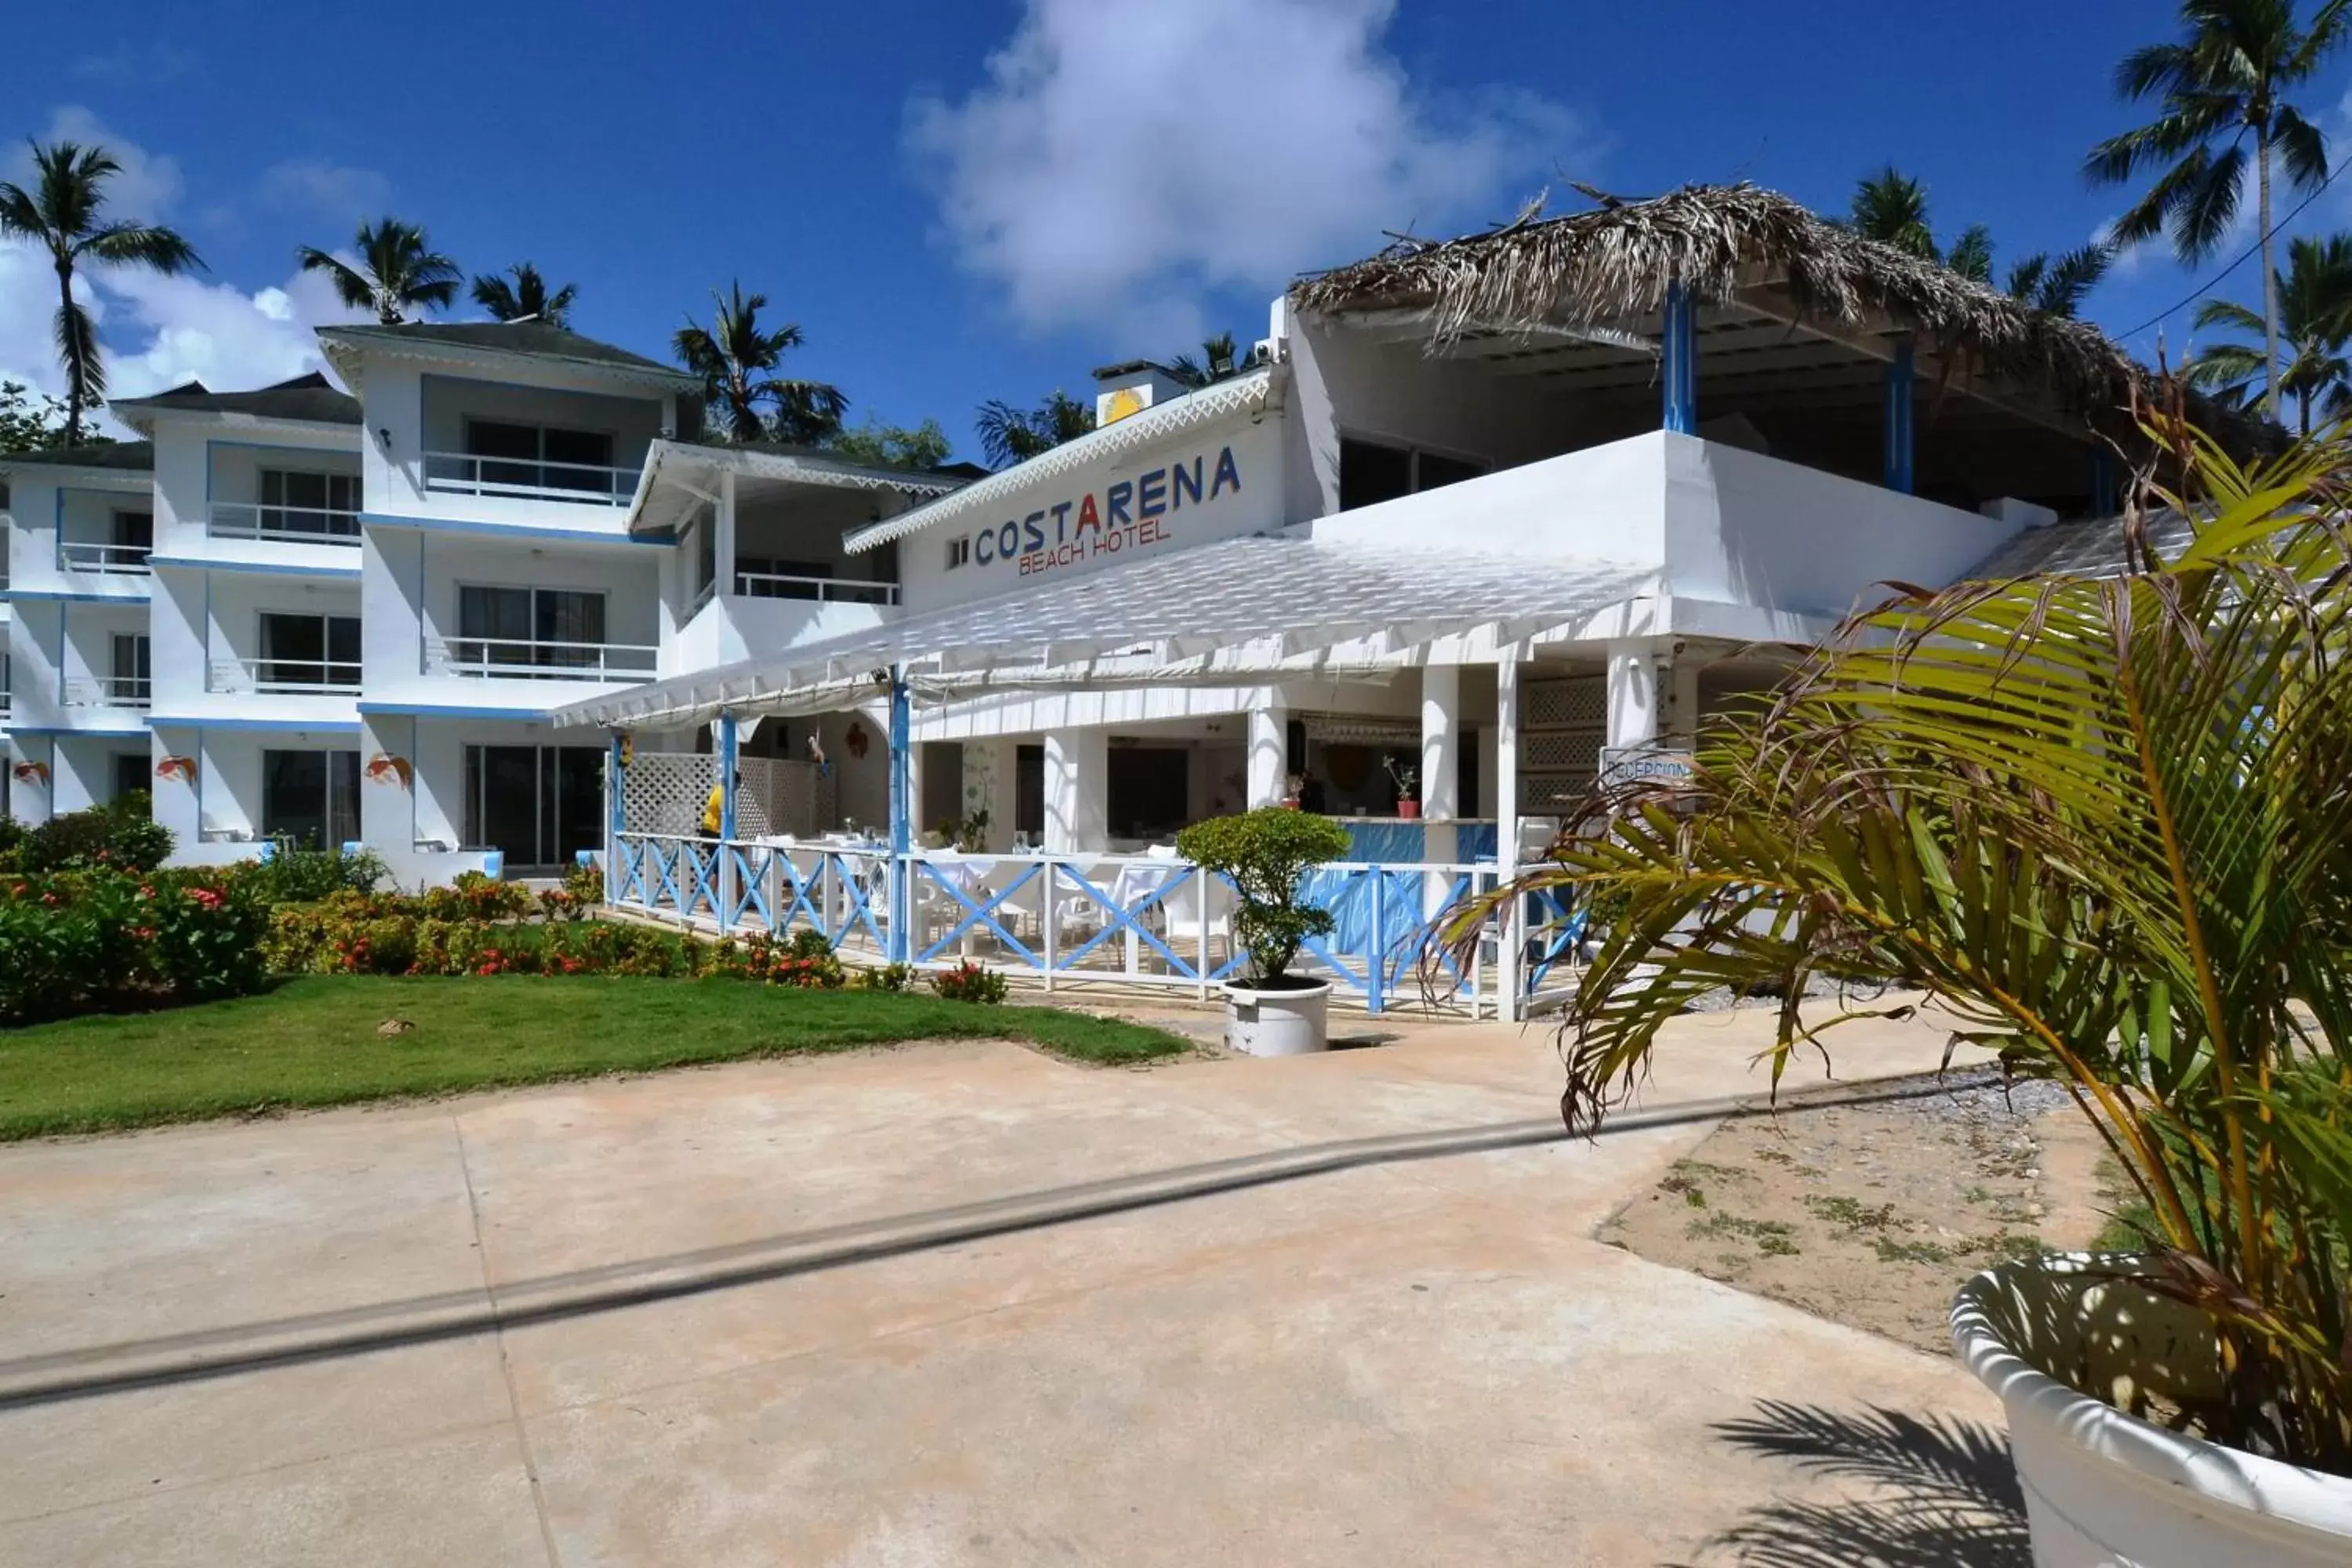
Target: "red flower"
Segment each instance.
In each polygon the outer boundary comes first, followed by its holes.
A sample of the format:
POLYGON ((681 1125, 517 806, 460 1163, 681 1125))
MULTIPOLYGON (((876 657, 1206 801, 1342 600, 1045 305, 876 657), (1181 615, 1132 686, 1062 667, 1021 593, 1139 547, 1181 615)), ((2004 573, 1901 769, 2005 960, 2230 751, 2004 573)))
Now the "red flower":
POLYGON ((224 900, 223 894, 217 889, 206 887, 195 887, 189 889, 190 897, 201 907, 208 910, 217 909, 224 900))

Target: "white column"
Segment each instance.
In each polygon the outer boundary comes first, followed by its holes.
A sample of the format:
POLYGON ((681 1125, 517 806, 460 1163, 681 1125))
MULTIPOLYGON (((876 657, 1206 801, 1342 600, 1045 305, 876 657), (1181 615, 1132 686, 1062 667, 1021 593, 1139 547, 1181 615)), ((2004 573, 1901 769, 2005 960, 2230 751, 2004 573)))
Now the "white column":
POLYGON ((735 593, 736 552, 737 541, 736 474, 730 467, 721 472, 715 539, 715 592, 722 595, 735 593))
POLYGON ((1248 714, 1247 803, 1252 809, 1280 804, 1285 795, 1288 772, 1286 710, 1270 700, 1265 705, 1253 708, 1248 714))
POLYGON ((1460 814, 1459 787, 1460 707, 1460 668, 1453 665, 1426 665, 1422 670, 1421 746, 1419 796, 1425 823, 1423 858, 1433 863, 1456 860, 1456 833, 1452 824, 1460 814))
POLYGON ((1098 728, 1052 730, 1044 736, 1045 847, 1050 853, 1062 854, 1107 848, 1108 731, 1098 728))
POLYGON ((1665 701, 1661 729, 1665 739, 1678 746, 1690 746, 1695 741, 1699 711, 1698 667, 1696 659, 1677 658, 1668 663, 1664 676, 1665 701))
MULTIPOLYGON (((1500 875, 1507 882, 1517 868, 1518 809, 1519 646, 1510 645, 1499 651, 1496 667, 1496 765, 1493 771, 1500 875)), ((1517 1018, 1520 1015, 1520 900, 1515 900, 1504 915, 1498 944, 1496 982, 1499 1018, 1517 1018)))
POLYGON ((1608 645, 1606 687, 1607 726, 1605 744, 1612 749, 1645 746, 1656 742, 1659 731, 1658 668, 1648 644, 1624 640, 1608 645))

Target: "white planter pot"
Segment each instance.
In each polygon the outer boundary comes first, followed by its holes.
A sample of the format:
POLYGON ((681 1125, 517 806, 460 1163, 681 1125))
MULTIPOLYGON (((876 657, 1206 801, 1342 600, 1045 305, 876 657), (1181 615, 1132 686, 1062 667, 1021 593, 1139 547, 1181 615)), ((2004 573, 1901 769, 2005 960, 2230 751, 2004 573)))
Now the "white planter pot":
POLYGON ((1229 1049, 1244 1054, 1265 1057, 1297 1055, 1321 1051, 1328 1047, 1327 1019, 1330 985, 1321 983, 1309 987, 1263 991, 1241 984, 1226 985, 1226 1043, 1229 1049))
POLYGON ((1994 1268, 1969 1281, 1954 1302, 1950 1321, 1958 1357, 2003 1400, 2017 1471, 2027 1500, 2034 1563, 2040 1568, 2300 1568, 2352 1563, 2352 1482, 2170 1432, 2077 1392, 2077 1386, 2143 1391, 2160 1397, 2200 1397, 2218 1384, 2218 1356, 2204 1316, 2112 1277, 2119 1259, 2063 1255, 1994 1268))

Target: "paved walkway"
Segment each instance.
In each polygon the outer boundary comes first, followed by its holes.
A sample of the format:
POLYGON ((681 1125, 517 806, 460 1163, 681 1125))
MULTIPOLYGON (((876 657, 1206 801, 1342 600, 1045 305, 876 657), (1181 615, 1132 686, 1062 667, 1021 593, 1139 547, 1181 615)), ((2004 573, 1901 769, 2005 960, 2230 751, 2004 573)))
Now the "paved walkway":
MULTIPOLYGON (((1076 1068, 1009 1045, 949 1046, 679 1073, 423 1105, 0 1149, 0 1563, 1120 1564, 1645 1563, 1680 1559, 1772 1498, 1818 1495, 1785 1465, 1733 1453, 1709 1427, 1769 1399, 1996 1417, 1996 1407, 1954 1366, 1592 1242, 1591 1229, 1762 1083, 1749 1062, 1762 1018, 1687 1017, 1635 1118, 1594 1143, 1554 1140, 1559 1068, 1548 1033, 1491 1025, 1418 1031, 1387 1047, 1282 1061, 1203 1061, 1136 1072, 1076 1068)), ((1932 1067, 1940 1035, 1893 1024, 1840 1051, 1843 1078, 1932 1067)))

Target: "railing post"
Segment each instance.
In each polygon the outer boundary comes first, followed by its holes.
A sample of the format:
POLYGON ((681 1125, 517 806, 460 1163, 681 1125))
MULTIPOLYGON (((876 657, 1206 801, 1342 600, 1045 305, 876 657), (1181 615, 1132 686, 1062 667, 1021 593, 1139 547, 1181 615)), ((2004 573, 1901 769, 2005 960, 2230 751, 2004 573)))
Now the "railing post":
POLYGON ((621 858, 621 840, 625 829, 625 805, 626 736, 617 730, 609 736, 607 773, 608 810, 604 885, 607 903, 616 902, 621 858))
POLYGON ((1385 873, 1376 865, 1368 873, 1370 879, 1370 915, 1367 959, 1368 1008, 1374 1016, 1382 1013, 1385 984, 1385 949, 1383 925, 1385 873))
POLYGON ((1056 944, 1055 863, 1049 858, 1045 862, 1043 877, 1044 890, 1041 896, 1042 947, 1044 957, 1045 988, 1050 994, 1054 988, 1056 956, 1056 944))
POLYGON ((1196 984, 1199 996, 1203 1002, 1208 998, 1211 967, 1207 910, 1213 877, 1206 868, 1195 866, 1194 872, 1198 884, 1196 900, 1198 955, 1196 962, 1196 984))

